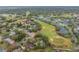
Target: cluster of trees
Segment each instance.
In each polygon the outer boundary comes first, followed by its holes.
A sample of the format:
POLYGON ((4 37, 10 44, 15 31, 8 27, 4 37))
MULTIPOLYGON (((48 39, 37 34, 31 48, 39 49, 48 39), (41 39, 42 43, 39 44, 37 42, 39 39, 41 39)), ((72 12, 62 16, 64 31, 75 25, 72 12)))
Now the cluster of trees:
POLYGON ((31 23, 26 26, 26 29, 30 32, 36 32, 40 30, 41 30, 41 25, 38 23, 32 20, 31 23))
POLYGON ((57 7, 53 6, 55 7, 52 6, 48 7, 49 6, 44 7, 46 6, 39 7, 35 7, 31 6, 29 7, 25 6, 27 7, 23 7, 19 6, 21 7, 14 7, 16 8, 12 7, 14 8, 10 7, 3 9, 0 10, 0 13, 4 13, 15 14, 16 13, 20 15, 20 14, 23 15, 27 12, 25 11, 29 11, 28 10, 34 15, 41 14, 46 14, 44 15, 52 13, 55 15, 59 15, 59 17, 61 13, 75 13, 73 12, 78 13, 79 9, 78 7, 70 7, 72 6, 67 7, 63 7, 57 6, 59 7, 55 6, 57 7), (9 9, 8 10, 8 8, 9 8, 9 9), (38 13, 38 11, 39 11, 39 12, 38 13))
MULTIPOLYGON (((38 51, 36 50, 41 51, 45 51, 45 49, 50 47, 52 51, 52 47, 51 47, 47 37, 39 33, 37 33, 34 38, 30 38, 26 40, 26 43, 22 43, 22 44, 25 48, 24 52, 25 51, 38 51)), ((47 49, 47 51, 48 51, 48 50, 47 49)))
POLYGON ((10 36, 11 38, 12 39, 16 41, 17 42, 21 41, 22 39, 26 37, 26 33, 22 30, 15 30, 15 33, 17 34, 10 36))

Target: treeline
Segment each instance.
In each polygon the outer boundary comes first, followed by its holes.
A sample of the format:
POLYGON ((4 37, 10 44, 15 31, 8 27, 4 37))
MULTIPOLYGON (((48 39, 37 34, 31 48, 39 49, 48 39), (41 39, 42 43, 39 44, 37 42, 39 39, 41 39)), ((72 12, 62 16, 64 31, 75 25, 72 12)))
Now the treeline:
POLYGON ((79 7, 74 7, 68 6, 70 7, 64 6, 66 7, 62 6, 63 7, 57 6, 45 6, 47 7, 43 6, 37 6, 39 7, 33 6, 27 7, 27 6, 22 8, 22 6, 20 7, 13 8, 9 9, 11 8, 4 9, 0 9, 0 13, 2 14, 3 13, 9 13, 14 14, 15 13, 19 14, 23 14, 27 11, 31 11, 29 12, 36 14, 41 14, 54 13, 60 13, 58 14, 63 13, 75 13, 73 12, 78 13, 79 13, 79 7))

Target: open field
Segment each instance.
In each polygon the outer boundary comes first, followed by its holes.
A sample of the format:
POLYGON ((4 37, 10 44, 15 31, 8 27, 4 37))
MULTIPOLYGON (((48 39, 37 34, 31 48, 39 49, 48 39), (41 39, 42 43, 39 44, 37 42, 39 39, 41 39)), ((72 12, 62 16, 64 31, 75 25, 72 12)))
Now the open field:
POLYGON ((55 27, 44 22, 38 21, 36 22, 39 22, 41 24, 42 28, 41 32, 40 30, 41 33, 49 38, 49 42, 52 42, 50 43, 56 46, 54 47, 59 47, 60 49, 60 47, 64 49, 66 49, 70 48, 68 49, 72 48, 72 43, 70 38, 65 38, 61 36, 56 33, 56 28, 55 27))

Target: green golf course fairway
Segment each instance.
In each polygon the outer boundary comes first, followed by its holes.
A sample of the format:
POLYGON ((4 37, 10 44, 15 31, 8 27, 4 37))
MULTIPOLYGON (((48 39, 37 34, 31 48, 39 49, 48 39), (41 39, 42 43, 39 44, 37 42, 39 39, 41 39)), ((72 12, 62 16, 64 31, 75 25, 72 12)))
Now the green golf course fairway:
POLYGON ((54 48, 58 48, 67 49, 71 49, 72 47, 72 43, 70 38, 65 38, 61 36, 56 33, 56 29, 55 26, 53 26, 44 22, 37 20, 36 20, 41 26, 42 28, 40 32, 41 33, 49 38, 49 43, 50 41, 51 45, 54 45, 54 48))

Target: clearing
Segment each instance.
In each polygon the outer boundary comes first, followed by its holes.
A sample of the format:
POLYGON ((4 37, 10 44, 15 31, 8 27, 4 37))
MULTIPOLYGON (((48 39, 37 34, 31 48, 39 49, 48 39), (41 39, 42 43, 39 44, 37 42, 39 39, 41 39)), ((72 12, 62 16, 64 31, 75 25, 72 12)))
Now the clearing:
POLYGON ((70 49, 74 46, 73 45, 71 41, 71 38, 65 38, 62 36, 58 35, 56 31, 56 27, 46 23, 39 20, 34 20, 37 21, 42 27, 42 28, 40 32, 44 35, 48 37, 49 38, 49 42, 50 42, 53 47, 54 45, 54 48, 59 48, 66 49, 70 49))

